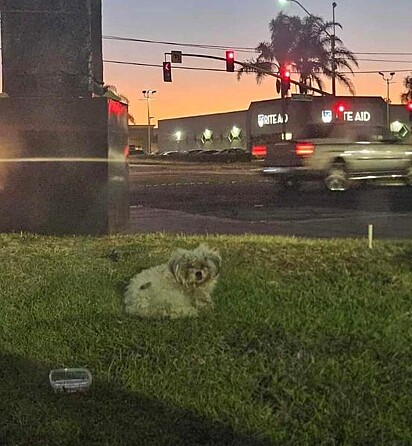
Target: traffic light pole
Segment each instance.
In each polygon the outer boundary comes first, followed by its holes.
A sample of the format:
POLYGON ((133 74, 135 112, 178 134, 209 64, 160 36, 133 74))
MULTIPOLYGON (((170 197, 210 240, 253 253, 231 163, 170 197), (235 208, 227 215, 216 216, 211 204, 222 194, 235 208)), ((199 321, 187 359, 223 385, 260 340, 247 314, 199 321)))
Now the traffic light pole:
MULTIPOLYGON (((234 63, 243 67, 248 68, 254 71, 274 77, 278 79, 282 80, 282 76, 280 74, 274 73, 268 70, 263 69, 250 64, 234 60, 234 63)), ((189 57, 195 57, 199 58, 217 60, 226 62, 226 58, 217 56, 187 53, 182 53, 182 56, 189 57)), ((324 91, 315 87, 309 86, 301 82, 290 80, 291 84, 304 87, 308 90, 324 95, 331 96, 331 94, 324 91)), ((171 55, 171 53, 165 53, 165 55, 171 55)))
POLYGON ((282 118, 282 141, 286 141, 286 108, 287 104, 286 100, 286 96, 282 91, 281 98, 282 118))

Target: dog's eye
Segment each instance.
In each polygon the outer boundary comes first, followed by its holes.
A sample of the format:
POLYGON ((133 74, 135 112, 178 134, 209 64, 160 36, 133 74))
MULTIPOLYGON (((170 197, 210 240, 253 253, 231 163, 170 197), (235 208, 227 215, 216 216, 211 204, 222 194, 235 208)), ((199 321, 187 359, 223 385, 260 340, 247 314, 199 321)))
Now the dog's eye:
POLYGON ((148 289, 152 284, 150 281, 148 282, 147 282, 141 285, 140 288, 142 290, 148 289))

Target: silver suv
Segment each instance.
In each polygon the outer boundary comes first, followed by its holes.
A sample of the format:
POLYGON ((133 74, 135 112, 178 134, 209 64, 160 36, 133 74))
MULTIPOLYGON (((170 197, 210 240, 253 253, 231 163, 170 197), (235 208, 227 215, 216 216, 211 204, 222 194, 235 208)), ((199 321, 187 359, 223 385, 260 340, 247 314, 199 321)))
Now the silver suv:
POLYGON ((332 191, 344 191, 348 189, 353 181, 400 178, 408 184, 412 186, 412 145, 397 138, 384 127, 378 127, 358 125, 349 126, 346 122, 327 125, 311 125, 305 129, 300 137, 295 140, 277 143, 267 147, 267 152, 263 174, 274 176, 284 188, 295 187, 300 181, 317 179, 322 180, 328 189, 332 191))

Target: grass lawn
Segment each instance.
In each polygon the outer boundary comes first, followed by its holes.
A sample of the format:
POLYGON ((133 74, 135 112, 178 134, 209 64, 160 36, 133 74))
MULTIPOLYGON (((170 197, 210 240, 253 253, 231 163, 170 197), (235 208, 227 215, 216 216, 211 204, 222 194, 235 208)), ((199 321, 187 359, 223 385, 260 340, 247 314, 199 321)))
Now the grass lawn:
POLYGON ((256 236, 232 237, 198 237, 151 235, 92 238, 54 238, 24 235, 0 235, 0 445, 129 445, 133 446, 250 445, 381 445, 400 446, 412 444, 412 242, 379 242, 369 251, 365 240, 310 240, 256 236), (215 294, 216 310, 197 319, 177 320, 143 320, 123 314, 122 297, 126 284, 137 271, 166 261, 174 247, 196 247, 201 240, 220 250, 224 266, 215 294), (62 367, 88 367, 95 381, 87 395, 55 396, 47 380, 50 369, 62 367), (119 257, 109 255, 114 248, 119 257))

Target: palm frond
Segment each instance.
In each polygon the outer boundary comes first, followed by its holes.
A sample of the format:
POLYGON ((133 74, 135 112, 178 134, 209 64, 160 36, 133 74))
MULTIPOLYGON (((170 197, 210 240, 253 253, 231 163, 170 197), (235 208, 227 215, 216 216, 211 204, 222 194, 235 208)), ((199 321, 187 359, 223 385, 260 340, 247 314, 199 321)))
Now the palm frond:
POLYGON ((244 64, 238 71, 237 76, 238 80, 245 74, 250 74, 252 73, 256 75, 256 80, 259 85, 264 78, 268 75, 267 72, 271 73, 278 72, 277 65, 269 61, 258 61, 257 59, 254 59, 243 62, 244 64))
POLYGON ((354 75, 353 68, 358 66, 358 62, 354 53, 347 49, 340 38, 332 35, 334 28, 342 28, 341 24, 325 21, 321 17, 313 16, 299 17, 280 13, 269 22, 270 42, 260 42, 256 48, 259 53, 256 59, 250 62, 250 66, 242 67, 238 74, 238 79, 245 73, 255 72, 258 84, 267 74, 258 71, 259 68, 272 71, 278 70, 281 65, 288 64, 294 67, 301 79, 311 79, 323 90, 322 76, 331 78, 335 74, 337 80, 347 87, 353 95, 354 89, 353 84, 347 76, 339 71, 346 68, 354 75), (335 70, 332 69, 333 59, 335 64, 335 70), (334 57, 332 53, 334 43, 334 57))
POLYGON ((407 103, 408 101, 412 101, 412 75, 409 75, 404 78, 403 84, 407 91, 401 94, 401 99, 402 103, 407 103))
POLYGON ((356 91, 353 83, 352 82, 344 73, 336 72, 335 74, 338 81, 345 85, 353 96, 354 95, 356 94, 356 91))

